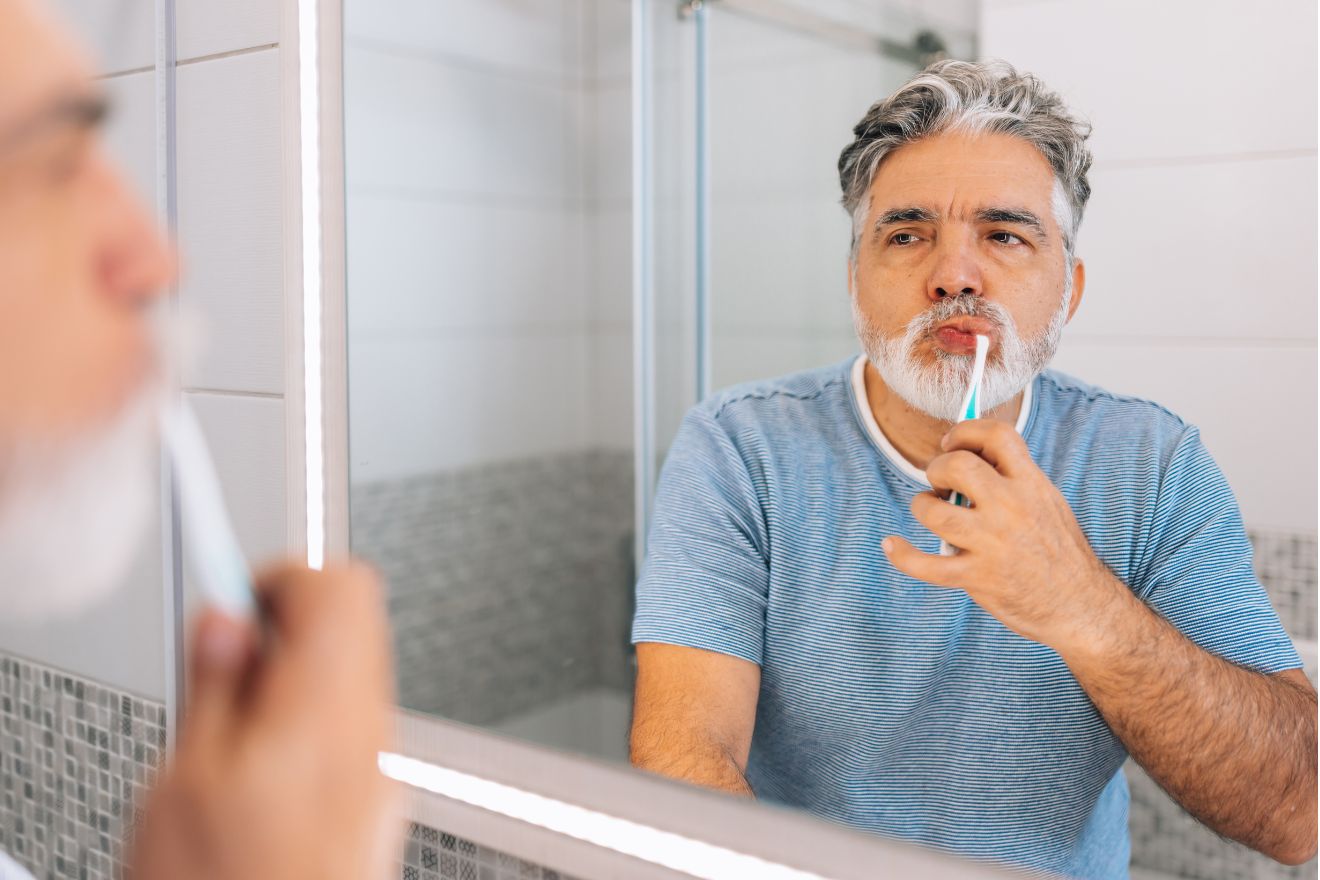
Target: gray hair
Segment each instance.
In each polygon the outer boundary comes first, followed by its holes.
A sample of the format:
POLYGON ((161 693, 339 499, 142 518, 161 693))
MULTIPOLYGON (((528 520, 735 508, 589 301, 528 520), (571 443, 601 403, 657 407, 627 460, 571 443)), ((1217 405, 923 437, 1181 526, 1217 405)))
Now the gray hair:
POLYGON ((1039 79, 1028 73, 1020 73, 1004 61, 970 62, 944 59, 927 67, 888 97, 874 104, 854 129, 855 138, 841 153, 838 164, 843 205, 853 218, 851 252, 854 263, 870 207, 869 190, 882 159, 898 147, 945 132, 1010 134, 1028 140, 1049 162, 1056 178, 1051 206, 1063 235, 1066 262, 1071 270, 1076 236, 1091 189, 1086 176, 1093 159, 1085 144, 1092 126, 1069 111, 1058 94, 1047 89, 1039 79))

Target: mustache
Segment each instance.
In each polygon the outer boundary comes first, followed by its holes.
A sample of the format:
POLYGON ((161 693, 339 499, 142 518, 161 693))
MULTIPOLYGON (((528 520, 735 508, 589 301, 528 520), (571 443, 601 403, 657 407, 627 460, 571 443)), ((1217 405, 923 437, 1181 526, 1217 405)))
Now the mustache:
POLYGON ((955 317, 978 317, 987 319, 1001 332, 1012 330, 1015 323, 1006 308, 974 294, 961 294, 955 297, 946 297, 935 302, 932 306, 909 321, 906 330, 908 334, 929 335, 941 324, 955 317))

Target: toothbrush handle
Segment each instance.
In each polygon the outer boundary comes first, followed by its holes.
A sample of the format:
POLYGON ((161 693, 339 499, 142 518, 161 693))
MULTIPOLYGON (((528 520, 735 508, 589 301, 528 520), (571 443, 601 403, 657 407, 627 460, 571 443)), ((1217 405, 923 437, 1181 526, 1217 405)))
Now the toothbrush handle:
MULTIPOLYGON (((948 502, 964 508, 970 508, 972 502, 968 498, 960 493, 955 491, 949 497, 948 502)), ((939 555, 948 557, 957 555, 960 549, 954 546, 941 539, 939 555)))

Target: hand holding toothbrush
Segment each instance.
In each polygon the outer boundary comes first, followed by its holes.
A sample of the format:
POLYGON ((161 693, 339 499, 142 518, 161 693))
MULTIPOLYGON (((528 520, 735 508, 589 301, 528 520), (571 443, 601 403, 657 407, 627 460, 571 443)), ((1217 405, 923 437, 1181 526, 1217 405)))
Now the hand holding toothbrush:
POLYGON ((393 685, 388 632, 381 587, 375 573, 357 563, 317 571, 291 563, 253 578, 234 535, 200 426, 181 402, 162 414, 163 441, 171 459, 193 579, 207 606, 193 626, 184 717, 174 757, 149 799, 142 827, 135 830, 127 866, 133 880, 189 877, 207 880, 381 877, 395 861, 401 828, 394 809, 395 787, 378 771, 378 754, 392 745, 393 685))
POLYGON ((917 520, 960 552, 949 557, 921 552, 900 536, 889 536, 882 544, 889 559, 900 571, 931 584, 965 590, 983 609, 1023 637, 1054 647, 1096 637, 1105 609, 1115 596, 1114 589, 1125 589, 1096 556, 1062 494, 1033 461, 1023 439, 1009 423, 976 418, 956 424, 941 441, 942 452, 926 468, 933 490, 915 495, 910 506, 917 520), (955 492, 971 501, 971 508, 952 504, 942 496, 955 492))

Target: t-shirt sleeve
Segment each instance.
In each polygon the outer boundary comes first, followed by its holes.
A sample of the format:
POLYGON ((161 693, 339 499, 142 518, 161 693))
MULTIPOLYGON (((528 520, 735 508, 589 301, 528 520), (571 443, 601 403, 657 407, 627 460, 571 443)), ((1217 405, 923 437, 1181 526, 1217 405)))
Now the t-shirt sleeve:
POLYGON ((644 563, 637 587, 632 642, 656 642, 712 650, 761 664, 769 578, 766 530, 760 502, 746 464, 728 434, 707 411, 699 407, 688 411, 674 440, 659 478, 644 563))
POLYGON ((1253 570, 1253 553, 1233 492, 1193 426, 1188 426, 1178 441, 1159 489, 1139 595, 1192 641, 1208 651, 1237 664, 1268 674, 1302 666, 1302 662, 1253 570))

